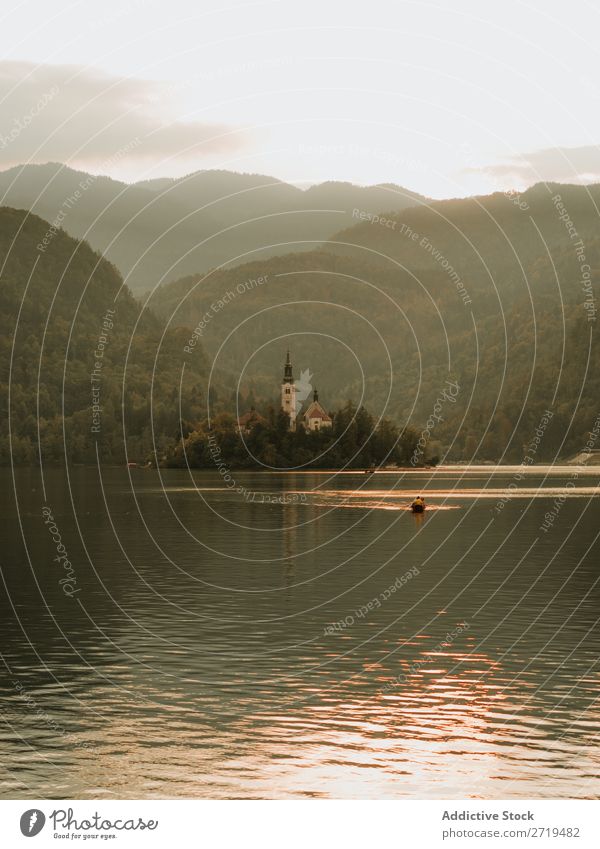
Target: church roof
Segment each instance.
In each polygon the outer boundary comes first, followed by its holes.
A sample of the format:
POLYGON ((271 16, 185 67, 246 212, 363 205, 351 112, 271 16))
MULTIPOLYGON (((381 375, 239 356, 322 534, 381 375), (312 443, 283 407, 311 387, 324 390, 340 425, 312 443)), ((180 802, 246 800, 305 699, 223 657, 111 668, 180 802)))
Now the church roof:
POLYGON ((324 409, 318 401, 313 401, 308 408, 304 414, 304 418, 309 419, 314 418, 323 420, 331 422, 333 420, 331 418, 324 409))

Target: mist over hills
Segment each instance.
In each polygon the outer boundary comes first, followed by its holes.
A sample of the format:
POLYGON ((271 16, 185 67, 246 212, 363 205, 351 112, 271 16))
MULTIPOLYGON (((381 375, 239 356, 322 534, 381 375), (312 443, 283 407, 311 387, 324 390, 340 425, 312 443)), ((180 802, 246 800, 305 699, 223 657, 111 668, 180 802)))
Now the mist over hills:
POLYGON ((372 260, 386 262, 390 258, 413 268, 439 267, 442 258, 463 270, 505 268, 521 269, 523 264, 552 250, 555 245, 573 244, 580 238, 593 238, 599 234, 600 212, 600 185, 580 186, 551 183, 540 183, 519 194, 495 193, 491 195, 438 201, 392 215, 395 226, 391 228, 374 226, 368 221, 358 222, 332 236, 326 248, 335 252, 356 256, 364 250, 369 252, 372 260), (569 231, 569 222, 572 226, 572 237, 569 231))
MULTIPOLYGON (((3 265, 1 295, 5 360, 14 352, 12 401, 13 451, 24 462, 34 461, 38 415, 49 456, 60 454, 62 402, 74 459, 93 461, 94 440, 89 435, 91 355, 104 309, 114 301, 118 306, 103 385, 106 413, 102 443, 106 458, 119 455, 120 411, 124 404, 127 447, 147 455, 152 449, 152 427, 165 451, 177 441, 184 420, 188 429, 205 415, 208 396, 216 413, 277 405, 283 357, 290 346, 297 377, 304 371, 328 410, 338 409, 349 399, 406 426, 424 427, 449 380, 460 388, 455 398, 447 400, 430 436, 432 450, 451 459, 520 461, 546 410, 552 414, 535 458, 542 461, 578 453, 596 422, 600 394, 599 349, 595 330, 600 242, 598 230, 599 186, 537 185, 518 196, 496 195, 418 205, 387 215, 383 224, 362 205, 363 219, 310 249, 259 257, 224 268, 203 270, 160 285, 160 263, 145 265, 139 288, 154 292, 147 302, 133 298, 117 269, 84 242, 78 242, 61 229, 54 234, 48 221, 14 209, 0 208, 0 245, 3 265), (43 358, 43 382, 38 394, 37 365, 43 358), (216 368, 208 388, 209 367, 216 368)), ((123 184, 104 178, 95 178, 68 213, 84 229, 83 215, 98 216, 95 233, 128 216, 127 236, 147 239, 159 227, 174 256, 185 233, 170 231, 164 224, 198 194, 215 198, 226 183, 239 189, 223 208, 228 216, 263 213, 278 222, 296 216, 264 212, 285 207, 291 197, 356 198, 352 185, 327 183, 305 192, 276 180, 258 191, 260 176, 202 171, 185 181, 149 181, 120 193, 123 184)), ((40 201, 51 205, 78 186, 82 175, 69 169, 52 174, 40 201)), ((388 188, 364 189, 375 205, 388 195, 388 188)), ((32 202, 40 178, 34 171, 26 199, 32 202)), ((238 227, 229 236, 240 255, 238 227)), ((2 395, 7 405, 8 375, 3 375, 2 395)))
POLYGON ((322 398, 334 408, 346 398, 361 399, 378 415, 385 412, 401 422, 426 423, 447 378, 460 382, 460 398, 447 405, 433 437, 450 447, 450 457, 519 461, 546 408, 553 412, 537 459, 575 454, 596 419, 598 343, 594 333, 600 249, 597 208, 600 188, 540 184, 518 196, 501 195, 444 201, 406 210, 390 217, 395 226, 365 221, 339 233, 316 252, 291 254, 176 281, 160 288, 151 301, 153 308, 173 325, 203 321, 202 340, 209 356, 218 356, 218 364, 242 374, 254 397, 268 397, 274 358, 280 358, 286 332, 299 368, 312 370, 322 398), (262 278, 265 282, 247 289, 246 282, 262 278), (235 295, 220 305, 227 292, 235 295))
POLYGON ((159 178, 130 185, 107 177, 90 175, 56 163, 19 166, 0 173, 0 205, 29 210, 77 238, 83 238, 115 264, 133 291, 144 291, 157 283, 223 265, 234 265, 252 258, 310 249, 353 221, 352 212, 357 208, 373 213, 386 209, 399 210, 416 203, 427 202, 422 196, 394 185, 364 187, 343 183, 329 182, 303 190, 270 177, 224 171, 200 171, 178 179, 159 178))

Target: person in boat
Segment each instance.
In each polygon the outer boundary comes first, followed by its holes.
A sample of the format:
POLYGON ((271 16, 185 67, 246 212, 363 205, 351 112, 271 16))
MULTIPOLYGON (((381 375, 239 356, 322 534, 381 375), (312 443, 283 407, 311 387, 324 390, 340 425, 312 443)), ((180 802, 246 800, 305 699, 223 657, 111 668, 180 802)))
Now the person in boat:
POLYGON ((415 512, 423 512, 425 508, 425 501, 423 497, 419 495, 414 500, 411 505, 411 509, 415 512))

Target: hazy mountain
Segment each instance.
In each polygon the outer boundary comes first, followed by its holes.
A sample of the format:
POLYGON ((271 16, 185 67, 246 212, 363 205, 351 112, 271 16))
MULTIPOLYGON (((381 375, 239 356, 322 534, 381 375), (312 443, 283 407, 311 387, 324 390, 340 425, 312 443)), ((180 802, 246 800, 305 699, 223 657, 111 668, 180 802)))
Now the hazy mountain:
POLYGON ((70 460, 96 463, 96 445, 101 459, 124 462, 126 443, 130 457, 151 456, 153 449, 153 424, 156 449, 159 453, 179 437, 181 410, 184 417, 198 418, 205 410, 206 362, 200 345, 186 364, 180 409, 181 353, 189 335, 175 329, 163 336, 160 324, 148 310, 142 310, 114 267, 83 242, 77 242, 62 231, 55 235, 42 253, 36 248, 48 231, 48 222, 19 210, 0 207, 0 363, 0 401, 5 425, 0 436, 0 462, 37 463, 39 437, 45 464, 64 460, 63 430, 70 460), (100 408, 97 419, 93 415, 93 404, 100 408), (11 438, 6 424, 10 414, 11 438))
MULTIPOLYGON (((90 374, 105 309, 116 308, 103 379, 102 449, 113 458, 121 446, 120 409, 124 399, 128 446, 142 454, 152 447, 151 420, 163 451, 177 439, 180 416, 190 423, 205 416, 208 368, 213 366, 212 391, 217 410, 235 410, 235 386, 239 378, 238 402, 244 408, 255 402, 260 409, 277 402, 283 357, 290 346, 297 377, 320 390, 320 401, 332 411, 349 398, 399 422, 424 427, 448 384, 458 387, 456 398, 443 400, 441 415, 429 437, 456 458, 521 460, 546 410, 553 412, 535 460, 577 454, 595 426, 600 385, 600 346, 594 333, 600 244, 596 226, 598 187, 534 187, 516 203, 503 195, 441 202, 390 217, 395 227, 365 221, 338 235, 323 248, 270 257, 183 278, 160 286, 143 314, 114 267, 62 231, 52 236, 48 222, 14 209, 0 209, 1 314, 5 363, 14 351, 12 398, 13 445, 21 461, 35 459, 38 407, 45 450, 51 456, 61 453, 63 402, 72 457, 93 459, 95 446, 90 434, 90 374), (179 411, 179 381, 183 374, 183 401, 179 411), (153 404, 150 395, 157 351, 153 404), (13 326, 26 290, 18 326, 13 326), (43 380, 37 391, 38 367, 43 380)), ((1 393, 6 406, 7 375, 5 371, 1 393)), ((137 187, 135 191, 152 195, 152 189, 137 187)))
POLYGON ((510 267, 522 278, 521 264, 546 253, 548 246, 574 244, 580 238, 594 237, 599 234, 600 212, 600 185, 580 186, 553 184, 538 184, 519 195, 496 193, 486 196, 441 201, 405 210, 391 216, 393 226, 384 227, 366 222, 358 223, 333 235, 326 249, 347 255, 358 256, 367 252, 371 260, 387 263, 389 258, 415 268, 439 268, 446 262, 463 271, 479 273, 497 267, 503 269, 503 275, 510 267), (569 221, 573 227, 569 233, 569 221))
POLYGON ((386 210, 401 210, 413 205, 427 202, 426 197, 392 184, 363 187, 347 182, 330 181, 311 186, 304 190, 271 177, 257 174, 243 174, 219 170, 197 171, 180 179, 160 179, 138 182, 137 186, 157 193, 166 192, 191 206, 200 203, 213 206, 219 212, 218 219, 231 221, 292 210, 335 209, 341 206, 351 213, 356 208, 374 213, 386 210))
POLYGON ((276 398, 280 364, 289 343, 297 370, 310 369, 323 402, 332 410, 347 398, 365 402, 377 415, 385 411, 401 422, 426 423, 448 378, 459 382, 460 397, 447 404, 433 436, 451 447, 451 456, 520 460, 546 408, 554 413, 537 456, 541 459, 576 452, 594 425, 600 380, 596 367, 600 352, 593 330, 600 243, 597 224, 598 187, 536 186, 517 199, 501 195, 436 203, 392 216, 395 228, 366 221, 336 235, 323 249, 307 253, 295 253, 183 279, 160 288, 151 304, 172 325, 201 322, 202 343, 218 365, 239 374, 241 388, 255 398, 276 398))
POLYGON ((19 166, 0 173, 0 204, 30 210, 52 223, 62 226, 70 235, 86 239, 116 265, 134 291, 149 290, 159 282, 175 279, 185 274, 255 258, 311 248, 356 219, 353 210, 375 213, 385 210, 400 210, 426 199, 396 186, 359 187, 346 183, 325 183, 305 191, 270 177, 221 171, 201 171, 180 179, 156 179, 130 185, 105 177, 97 177, 53 163, 19 166))

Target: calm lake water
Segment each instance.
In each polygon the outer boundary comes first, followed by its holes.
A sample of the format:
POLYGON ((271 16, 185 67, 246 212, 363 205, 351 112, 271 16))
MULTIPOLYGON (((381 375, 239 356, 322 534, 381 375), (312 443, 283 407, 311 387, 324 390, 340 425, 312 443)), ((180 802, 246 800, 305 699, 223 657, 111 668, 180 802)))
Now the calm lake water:
POLYGON ((61 470, 4 471, 2 491, 5 545, 2 553, 0 783, 2 797, 159 798, 435 798, 598 797, 600 764, 600 588, 599 581, 600 471, 539 470, 518 480, 510 469, 360 475, 235 473, 241 494, 225 487, 219 474, 78 468, 61 470), (404 508, 418 492, 426 492, 431 509, 419 518, 404 508))

